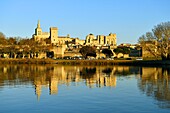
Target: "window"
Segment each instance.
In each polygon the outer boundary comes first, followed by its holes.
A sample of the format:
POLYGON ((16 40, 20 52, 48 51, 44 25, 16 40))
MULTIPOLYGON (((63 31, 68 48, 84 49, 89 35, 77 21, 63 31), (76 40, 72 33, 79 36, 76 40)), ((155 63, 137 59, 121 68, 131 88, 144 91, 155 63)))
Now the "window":
POLYGON ((38 31, 38 35, 41 35, 41 31, 38 31))
POLYGON ((88 39, 88 43, 90 43, 90 39, 88 39))

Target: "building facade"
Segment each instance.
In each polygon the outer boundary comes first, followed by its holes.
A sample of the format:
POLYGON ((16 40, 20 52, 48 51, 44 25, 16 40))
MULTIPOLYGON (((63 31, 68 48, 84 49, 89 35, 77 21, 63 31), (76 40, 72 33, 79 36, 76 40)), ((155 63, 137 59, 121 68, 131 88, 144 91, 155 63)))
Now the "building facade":
POLYGON ((40 21, 38 21, 37 28, 35 30, 35 34, 33 34, 32 38, 36 41, 41 42, 45 42, 46 39, 48 39, 50 43, 51 44, 58 45, 62 45, 67 43, 71 43, 77 45, 90 45, 94 46, 93 45, 97 46, 99 45, 104 46, 108 45, 109 46, 116 46, 117 44, 116 34, 111 33, 107 36, 101 35, 97 35, 97 37, 96 37, 92 34, 90 34, 86 36, 86 40, 81 40, 78 38, 71 38, 69 34, 66 36, 58 36, 58 28, 56 27, 50 27, 50 32, 42 32, 42 30, 40 26, 40 21))
MULTIPOLYGON (((49 43, 55 45, 61 45, 65 44, 69 42, 71 42, 76 38, 71 38, 69 34, 66 36, 58 36, 58 28, 56 27, 50 27, 50 32, 42 32, 42 30, 40 26, 40 21, 38 21, 37 28, 35 30, 35 34, 32 35, 32 37, 35 41, 42 42, 46 43, 47 45, 47 40, 49 40, 49 43)), ((78 44, 79 42, 80 41, 81 44, 82 42, 82 40, 77 40, 76 40, 78 44)))
POLYGON ((92 34, 90 34, 86 36, 85 45, 92 45, 99 46, 97 45, 107 46, 105 45, 112 46, 116 46, 117 44, 116 34, 111 33, 107 36, 101 35, 97 35, 97 37, 96 37, 92 34))
POLYGON ((37 28, 35 30, 35 34, 33 34, 32 38, 36 41, 40 42, 48 38, 49 38, 50 34, 51 33, 46 32, 42 32, 42 30, 40 26, 40 21, 38 20, 37 28))
POLYGON ((142 47, 142 57, 145 58, 154 58, 162 55, 159 54, 162 54, 158 52, 157 43, 157 41, 146 41, 141 45, 142 47))
POLYGON ((95 46, 99 48, 100 49, 102 49, 102 47, 106 47, 110 49, 116 48, 117 43, 116 34, 111 33, 107 36, 101 35, 97 35, 96 37, 92 34, 90 34, 86 36, 86 40, 81 40, 78 38, 71 38, 69 34, 66 36, 59 36, 58 33, 58 28, 56 27, 50 27, 50 31, 48 32, 43 32, 40 25, 40 21, 38 20, 37 26, 35 30, 35 32, 32 36, 32 38, 36 41, 41 43, 42 44, 46 45, 50 44, 54 45, 51 51, 53 51, 55 57, 62 57, 64 56, 64 52, 68 49, 74 48, 78 50, 83 46, 89 45, 90 46, 95 46))

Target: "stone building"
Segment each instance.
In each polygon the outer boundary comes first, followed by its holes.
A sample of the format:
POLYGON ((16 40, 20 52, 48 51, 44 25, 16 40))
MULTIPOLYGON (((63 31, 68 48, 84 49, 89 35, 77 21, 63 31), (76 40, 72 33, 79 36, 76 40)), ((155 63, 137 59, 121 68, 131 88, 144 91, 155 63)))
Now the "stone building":
POLYGON ((92 34, 90 34, 86 36, 85 45, 94 45, 96 46, 101 45, 101 46, 105 45, 103 46, 107 45, 112 46, 116 46, 117 44, 116 34, 111 33, 107 36, 101 35, 97 35, 97 37, 96 37, 92 34))
POLYGON ((160 54, 159 52, 158 54, 157 46, 157 42, 155 41, 146 41, 141 45, 142 47, 142 57, 145 58, 154 58, 161 55, 160 54))
POLYGON ((50 37, 50 33, 46 32, 42 32, 42 30, 40 26, 40 21, 38 21, 37 28, 35 30, 35 34, 33 34, 32 38, 36 41, 40 42, 50 37))
POLYGON ((70 43, 77 45, 94 45, 98 46, 99 45, 104 46, 108 45, 109 46, 116 46, 117 44, 116 34, 111 33, 107 36, 102 35, 98 35, 96 38, 93 34, 90 34, 86 36, 86 40, 81 40, 78 38, 71 38, 70 35, 64 36, 58 36, 58 28, 56 27, 52 27, 50 28, 50 32, 42 32, 42 30, 40 26, 40 21, 38 21, 37 28, 35 30, 35 34, 33 34, 32 38, 36 41, 41 42, 48 43, 44 40, 48 39, 51 44, 57 45, 61 45, 65 44, 70 43))
POLYGON ((50 27, 50 32, 42 32, 42 30, 40 26, 40 21, 38 21, 37 28, 35 30, 35 34, 33 34, 32 38, 36 41, 45 43, 46 44, 47 44, 47 40, 51 43, 49 44, 57 45, 61 45, 65 44, 69 42, 75 42, 75 40, 78 45, 78 43, 80 44, 84 44, 84 41, 77 38, 71 38, 69 34, 66 36, 58 36, 58 28, 56 27, 50 27))
POLYGON ((61 57, 65 56, 64 54, 65 50, 72 48, 79 49, 83 46, 81 45, 87 45, 100 47, 98 48, 101 49, 101 47, 109 47, 109 49, 111 49, 115 48, 117 44, 116 35, 116 34, 111 33, 107 36, 101 35, 96 36, 96 37, 92 34, 87 35, 86 40, 81 40, 78 38, 71 38, 69 34, 66 36, 59 36, 58 33, 58 28, 56 27, 50 27, 50 32, 43 32, 40 25, 40 21, 38 20, 37 26, 35 30, 35 32, 32 36, 32 37, 34 40, 43 44, 46 45, 50 44, 55 45, 51 50, 54 54, 54 57, 61 57))

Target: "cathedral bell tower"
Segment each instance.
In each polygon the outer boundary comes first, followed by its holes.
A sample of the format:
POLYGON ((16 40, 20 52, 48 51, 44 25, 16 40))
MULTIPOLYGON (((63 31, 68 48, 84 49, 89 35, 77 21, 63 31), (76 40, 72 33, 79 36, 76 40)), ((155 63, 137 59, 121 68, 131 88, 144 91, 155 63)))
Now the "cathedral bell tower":
POLYGON ((42 35, 42 30, 40 26, 40 21, 38 20, 37 28, 35 30, 35 35, 42 35))

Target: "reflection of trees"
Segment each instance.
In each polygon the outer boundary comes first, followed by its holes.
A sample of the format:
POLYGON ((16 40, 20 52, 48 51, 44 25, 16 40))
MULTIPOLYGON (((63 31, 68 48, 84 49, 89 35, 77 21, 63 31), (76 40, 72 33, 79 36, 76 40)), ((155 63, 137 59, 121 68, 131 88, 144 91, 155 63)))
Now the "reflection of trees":
POLYGON ((102 72, 107 74, 106 75, 110 76, 111 72, 112 72, 113 68, 107 68, 102 71, 102 72))
MULTIPOLYGON (((35 88, 35 95, 36 93, 38 100, 40 96, 42 91, 43 86, 44 88, 48 87, 49 89, 49 94, 57 94, 58 92, 58 85, 64 85, 69 86, 69 85, 74 83, 75 85, 79 84, 79 82, 85 83, 88 87, 92 88, 93 87, 115 87, 116 85, 117 75, 122 73, 123 75, 124 71, 128 71, 132 69, 127 66, 117 66, 111 67, 107 66, 97 67, 93 67, 69 66, 39 65, 0 65, 0 85, 3 86, 13 86, 17 87, 29 85, 33 85, 35 88)), ((0 87, 0 88, 4 88, 2 87, 0 87)))
POLYGON ((96 72, 96 68, 94 67, 85 67, 80 71, 80 75, 81 75, 83 79, 90 78, 94 77, 93 76, 96 72))
POLYGON ((161 68, 142 68, 142 75, 138 85, 140 90, 145 93, 146 93, 147 96, 151 96, 155 98, 157 101, 158 99, 158 104, 161 108, 165 108, 166 107, 170 108, 170 86, 169 88, 170 84, 169 82, 170 76, 170 69, 168 68, 169 69, 161 68))
POLYGON ((97 84, 99 80, 101 84, 101 80, 106 81, 107 76, 108 78, 117 75, 123 75, 128 72, 131 68, 129 68, 128 66, 124 66, 104 67, 86 67, 64 66, 66 67, 60 66, 55 66, 47 65, 49 66, 37 65, 1 65, 0 68, 0 84, 3 85, 17 85, 29 83, 45 85, 51 83, 51 80, 58 80, 59 83, 69 85, 70 82, 78 82, 82 79, 90 81, 92 81, 88 83, 93 83, 97 84))
POLYGON ((84 80, 85 78, 86 84, 87 86, 92 87, 93 87, 94 84, 96 84, 96 75, 95 77, 96 73, 96 67, 82 67, 84 68, 80 71, 80 75, 84 80))

